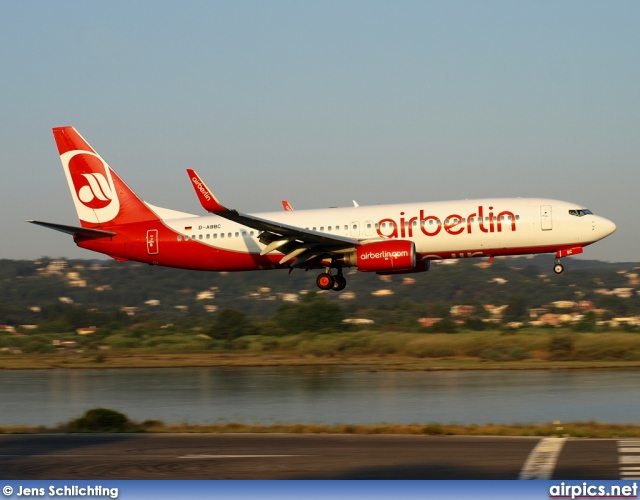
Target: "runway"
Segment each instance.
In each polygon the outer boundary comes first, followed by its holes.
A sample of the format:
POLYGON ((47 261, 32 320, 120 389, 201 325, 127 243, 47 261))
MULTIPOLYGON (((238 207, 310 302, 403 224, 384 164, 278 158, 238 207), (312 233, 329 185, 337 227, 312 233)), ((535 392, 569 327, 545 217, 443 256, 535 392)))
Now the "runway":
POLYGON ((42 434, 38 435, 0 435, 0 479, 518 479, 529 473, 535 478, 558 479, 632 479, 640 476, 640 441, 608 439, 547 439, 524 437, 409 436, 401 435, 196 434, 42 434))

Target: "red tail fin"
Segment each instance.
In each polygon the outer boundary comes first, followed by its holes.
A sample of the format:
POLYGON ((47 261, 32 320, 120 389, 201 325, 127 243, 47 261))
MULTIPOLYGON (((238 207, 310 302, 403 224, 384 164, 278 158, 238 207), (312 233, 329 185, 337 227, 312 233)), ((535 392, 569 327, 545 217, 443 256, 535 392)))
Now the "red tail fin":
POLYGON ((62 164, 81 225, 85 227, 109 227, 114 225, 159 219, 147 206, 120 178, 73 127, 59 127, 52 130, 59 151, 62 164))

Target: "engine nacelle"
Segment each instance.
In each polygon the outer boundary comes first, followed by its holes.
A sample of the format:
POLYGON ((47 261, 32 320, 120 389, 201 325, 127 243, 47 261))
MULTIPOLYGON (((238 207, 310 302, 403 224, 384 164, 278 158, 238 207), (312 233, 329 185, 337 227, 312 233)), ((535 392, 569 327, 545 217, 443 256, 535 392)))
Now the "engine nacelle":
POLYGON ((416 254, 414 242, 405 240, 390 240, 388 241, 376 242, 362 245, 356 248, 356 265, 359 271, 368 272, 388 272, 410 270, 416 267, 416 254))
POLYGON ((392 275, 409 274, 425 272, 429 271, 430 267, 430 260, 419 260, 414 268, 406 270, 384 271, 377 271, 376 274, 383 275, 392 275))

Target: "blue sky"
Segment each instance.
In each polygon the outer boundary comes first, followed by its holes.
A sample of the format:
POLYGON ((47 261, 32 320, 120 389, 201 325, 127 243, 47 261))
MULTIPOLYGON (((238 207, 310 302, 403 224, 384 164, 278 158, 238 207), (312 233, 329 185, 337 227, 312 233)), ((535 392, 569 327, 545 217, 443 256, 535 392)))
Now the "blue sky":
POLYGON ((184 169, 195 168, 224 204, 246 212, 280 210, 280 199, 288 199, 297 209, 379 203, 493 197, 548 197, 576 202, 616 222, 618 232, 585 250, 584 257, 612 261, 640 261, 640 232, 637 221, 640 159, 640 2, 524 1, 379 2, 375 1, 236 1, 188 2, 111 1, 7 2, 0 9, 2 109, 0 116, 0 222, 2 229, 0 258, 76 257, 93 258, 99 255, 76 248, 70 237, 22 222, 29 218, 76 225, 77 221, 51 132, 53 126, 73 125, 143 199, 155 205, 202 214, 184 169))

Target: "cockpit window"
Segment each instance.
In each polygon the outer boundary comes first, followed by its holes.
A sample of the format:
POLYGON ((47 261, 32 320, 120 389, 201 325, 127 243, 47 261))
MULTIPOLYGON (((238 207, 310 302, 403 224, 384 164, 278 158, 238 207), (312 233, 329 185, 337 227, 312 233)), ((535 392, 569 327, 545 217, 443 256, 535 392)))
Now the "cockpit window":
POLYGON ((575 216, 581 217, 589 214, 593 214, 592 210, 586 209, 576 209, 574 210, 569 210, 569 214, 575 216))

